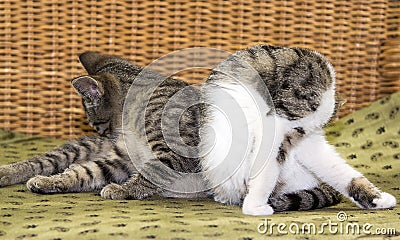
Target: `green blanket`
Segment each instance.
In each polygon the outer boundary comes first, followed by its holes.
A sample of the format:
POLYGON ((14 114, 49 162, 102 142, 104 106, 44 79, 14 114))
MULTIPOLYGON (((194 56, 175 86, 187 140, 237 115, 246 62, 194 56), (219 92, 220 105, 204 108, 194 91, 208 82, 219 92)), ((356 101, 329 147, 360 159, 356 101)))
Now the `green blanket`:
MULTIPOLYGON (((389 237, 400 237, 400 213, 398 205, 395 209, 377 211, 361 210, 346 199, 334 207, 305 212, 292 212, 278 213, 268 217, 254 217, 242 215, 239 206, 225 206, 206 199, 154 199, 142 201, 117 201, 105 200, 95 193, 82 193, 43 195, 31 193, 22 184, 0 189, 0 239, 213 239, 260 239, 272 236, 282 239, 311 239, 328 238, 349 239, 360 238, 381 239, 389 237)), ((400 199, 400 140, 400 94, 395 94, 329 125, 326 129, 328 139, 351 165, 360 171, 379 187, 400 199)), ((63 141, 39 137, 30 137, 0 130, 0 165, 23 160, 62 144, 63 141)))

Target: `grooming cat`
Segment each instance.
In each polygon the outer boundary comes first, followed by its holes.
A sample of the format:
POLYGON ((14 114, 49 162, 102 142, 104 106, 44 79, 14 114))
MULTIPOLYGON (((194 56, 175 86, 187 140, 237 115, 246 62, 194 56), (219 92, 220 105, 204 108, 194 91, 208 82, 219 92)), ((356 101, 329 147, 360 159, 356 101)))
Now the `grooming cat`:
POLYGON ((209 76, 202 90, 204 99, 209 103, 207 108, 203 110, 201 132, 202 139, 206 139, 202 152, 208 152, 200 161, 206 178, 213 189, 214 199, 218 202, 236 204, 243 203, 242 212, 251 215, 272 215, 276 206, 274 195, 287 197, 294 192, 303 191, 303 197, 292 201, 291 205, 298 206, 312 202, 317 205, 319 200, 324 200, 324 195, 319 190, 312 192, 306 190, 318 188, 321 181, 331 186, 362 208, 369 209, 392 208, 396 203, 396 199, 390 194, 380 191, 360 173, 349 166, 325 140, 322 128, 331 118, 335 107, 335 73, 332 66, 322 55, 308 49, 278 47, 266 45, 257 45, 235 53, 216 67, 209 76), (207 143, 213 141, 212 149, 207 143))
MULTIPOLYGON (((172 151, 163 139, 160 119, 166 102, 176 93, 188 85, 168 77, 155 91, 148 92, 146 82, 133 81, 142 69, 121 58, 90 52, 80 55, 80 60, 89 74, 73 80, 72 84, 81 96, 84 108, 89 122, 101 136, 93 136, 71 141, 45 154, 26 161, 0 167, 0 186, 5 186, 26 181, 29 189, 35 192, 44 193, 94 191, 101 190, 101 197, 112 199, 142 199, 156 194, 179 197, 207 196, 209 193, 190 194, 170 192, 151 183, 156 179, 166 185, 175 183, 174 175, 170 175, 159 167, 158 163, 162 163, 172 169, 185 173, 195 173, 200 170, 199 159, 184 157, 172 151), (123 105, 131 84, 136 102, 125 102, 125 105, 132 109, 131 113, 139 115, 145 111, 145 136, 141 133, 144 129, 135 129, 136 123, 132 121, 133 130, 131 136, 135 151, 128 153, 124 145, 124 137, 122 131, 123 105), (139 174, 134 163, 144 159, 146 163, 139 174), (137 103, 151 95, 147 108, 137 103), (142 176, 143 170, 151 181, 142 176)), ((337 203, 339 199, 337 192, 327 185, 317 183, 313 177, 310 185, 296 184, 291 189, 282 181, 276 186, 275 190, 268 200, 275 211, 296 210, 305 210, 324 207, 337 203)), ((197 146, 200 140, 199 135, 200 120, 198 107, 188 108, 180 119, 180 136, 188 146, 197 146)), ((292 158, 289 152, 290 146, 305 135, 301 128, 294 128, 291 132, 287 133, 278 156, 279 161, 285 164, 294 177, 301 177, 306 168, 290 168, 288 159, 292 158)), ((236 203, 245 195, 247 184, 240 184, 240 195, 235 198, 225 197, 219 192, 226 184, 214 189, 217 202, 236 203)), ((206 181, 186 181, 186 189, 201 189, 206 181)), ((158 77, 156 73, 148 73, 149 84, 158 77)), ((356 193, 370 193, 362 189, 352 188, 356 193)), ((215 75, 211 74, 209 82, 213 81, 215 75)), ((235 195, 238 189, 231 189, 236 192, 228 193, 235 195)), ((278 85, 275 91, 280 91, 278 85)))
MULTIPOLYGON (((195 172, 199 170, 199 158, 189 158, 178 154, 170 150, 162 135, 161 122, 162 114, 171 114, 163 112, 164 106, 171 97, 182 88, 189 87, 186 83, 168 77, 154 91, 148 92, 155 80, 161 77, 155 73, 147 72, 148 82, 133 82, 135 78, 143 69, 119 57, 109 56, 91 52, 87 52, 80 55, 80 60, 89 74, 72 80, 72 84, 80 96, 90 125, 98 132, 101 136, 92 136, 70 141, 64 145, 44 154, 23 162, 19 162, 6 166, 0 167, 0 187, 27 181, 27 187, 33 192, 44 193, 95 191, 101 190, 101 196, 110 199, 142 199, 158 193, 172 197, 176 193, 168 193, 147 180, 137 171, 138 163, 144 159, 146 163, 142 171, 153 179, 158 179, 165 185, 171 184, 174 179, 168 178, 168 173, 158 169, 161 163, 176 171, 184 173, 195 172), (127 104, 133 115, 130 132, 122 132, 123 106, 129 88, 136 101, 127 104), (133 142, 135 151, 128 152, 124 144, 124 138, 128 133, 130 142, 133 142), (141 114, 145 114, 145 129, 135 129, 141 126, 138 118, 141 114), (150 97, 148 106, 142 106, 143 99, 150 97)), ((179 135, 188 146, 197 146, 199 141, 198 130, 198 109, 193 107, 186 110, 180 118, 179 135)), ((167 118, 163 121, 164 127, 173 127, 174 123, 167 118)), ((182 107, 177 102, 171 107, 177 109, 182 107)), ((187 196, 200 196, 205 194, 187 194, 187 196)))

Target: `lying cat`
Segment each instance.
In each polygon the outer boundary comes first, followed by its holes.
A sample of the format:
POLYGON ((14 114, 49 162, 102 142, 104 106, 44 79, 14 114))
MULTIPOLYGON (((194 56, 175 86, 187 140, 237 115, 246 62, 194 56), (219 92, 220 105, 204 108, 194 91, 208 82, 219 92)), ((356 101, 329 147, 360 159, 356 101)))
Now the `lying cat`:
MULTIPOLYGON (((165 79, 153 92, 148 92, 156 78, 161 78, 155 73, 149 73, 147 82, 134 81, 135 77, 142 72, 142 68, 136 66, 121 58, 99 54, 94 52, 86 52, 80 55, 80 60, 89 74, 72 80, 72 85, 82 98, 82 103, 89 123, 101 136, 91 136, 67 142, 66 144, 44 154, 25 161, 0 167, 0 187, 27 181, 27 188, 34 192, 45 193, 95 191, 101 190, 101 196, 108 199, 142 199, 160 193, 169 196, 174 193, 167 193, 139 174, 134 163, 144 159, 148 160, 143 173, 147 172, 154 179, 167 182, 167 175, 153 169, 158 167, 158 163, 164 164, 170 168, 180 172, 187 173, 199 171, 199 159, 182 156, 170 150, 162 135, 161 120, 164 106, 171 97, 182 88, 189 87, 186 83, 170 78, 165 79), (124 101, 129 91, 135 98, 135 102, 127 103, 134 118, 145 113, 145 129, 134 129, 141 125, 133 119, 131 132, 123 134, 122 126, 124 101), (125 138, 128 133, 130 141, 134 144, 135 152, 128 152, 125 146, 125 138), (148 106, 141 105, 147 97, 151 95, 148 106)), ((190 108, 181 116, 179 133, 184 142, 189 145, 197 146, 199 142, 198 128, 199 112, 197 108, 190 108)), ((173 121, 166 119, 162 124, 173 127, 173 121)), ((179 103, 173 107, 180 108, 179 103)))
MULTIPOLYGON (((244 111, 245 129, 249 129, 249 134, 245 140, 254 151, 243 159, 235 159, 225 169, 238 168, 228 174, 218 172, 221 168, 214 168, 226 158, 219 153, 230 152, 222 140, 229 136, 223 121, 219 122, 219 113, 203 104, 186 109, 179 119, 179 134, 186 145, 200 148, 197 157, 184 156, 172 150, 163 137, 162 126, 174 128, 172 119, 162 119, 164 107, 172 96, 184 88, 191 88, 185 83, 168 77, 153 91, 149 92, 147 82, 133 80, 143 69, 118 57, 89 52, 80 55, 80 60, 89 75, 76 78, 71 83, 80 96, 89 122, 100 135, 69 141, 64 145, 44 154, 22 162, 0 167, 0 187, 27 181, 27 186, 32 192, 43 193, 99 191, 102 197, 109 199, 142 199, 156 195, 179 197, 206 197, 212 194, 217 202, 240 204, 243 198, 243 213, 255 215, 268 215, 275 211, 315 209, 336 204, 339 200, 339 194, 329 186, 321 183, 317 179, 325 181, 363 208, 389 208, 395 206, 395 199, 389 194, 381 192, 359 173, 351 168, 327 145, 320 128, 332 117, 334 76, 331 65, 320 55, 306 49, 291 49, 259 45, 235 54, 219 65, 209 77, 200 97, 219 105, 219 96, 214 93, 221 89, 232 89, 233 99, 240 104, 232 109, 244 111), (271 99, 266 99, 259 81, 247 82, 252 97, 258 98, 257 103, 264 111, 260 121, 248 94, 218 73, 228 71, 239 76, 245 76, 246 71, 240 72, 241 60, 246 60, 258 74, 271 93, 271 99), (161 165, 180 173, 202 173, 205 179, 180 182, 184 189, 205 189, 201 192, 176 192, 160 187, 177 184, 176 176, 165 171, 161 165), (123 106, 129 107, 132 120, 129 135, 134 151, 126 151, 123 127, 123 106), (279 122, 276 137, 276 144, 271 144, 268 138, 262 139, 264 122, 274 118, 279 122), (214 129, 217 138, 213 149, 202 157, 200 153, 207 150, 209 144, 204 143, 211 135, 206 125, 214 129), (263 149, 272 149, 271 154, 256 158, 255 152, 265 153, 263 149), (140 125, 134 117, 145 115, 144 127, 140 125), (259 175, 253 174, 249 165, 255 165, 261 171, 259 175), (134 96, 129 102, 125 102, 128 92, 134 96), (149 98, 148 105, 141 105, 144 98, 149 98), (138 162, 143 163, 138 172, 138 162), (236 161, 243 164, 235 166, 236 161), (266 147, 259 148, 264 142, 266 147), (267 168, 261 166, 268 163, 267 168)), ((153 72, 147 72, 148 85, 161 76, 153 72)), ((184 105, 177 102, 173 109, 182 109, 184 105)), ((231 139, 233 143, 240 143, 239 139, 231 139)))

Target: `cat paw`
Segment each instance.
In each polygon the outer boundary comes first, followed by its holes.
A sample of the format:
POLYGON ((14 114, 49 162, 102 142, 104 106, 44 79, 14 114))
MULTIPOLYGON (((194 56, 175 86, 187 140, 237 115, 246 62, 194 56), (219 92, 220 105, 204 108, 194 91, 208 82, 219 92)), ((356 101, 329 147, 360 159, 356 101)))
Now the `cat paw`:
POLYGON ((27 188, 31 191, 35 193, 50 193, 61 192, 60 190, 54 187, 52 182, 49 177, 43 176, 37 176, 28 180, 28 181, 26 184, 27 188))
POLYGON ((243 203, 242 210, 242 212, 243 214, 255 216, 263 216, 272 215, 274 212, 273 208, 268 204, 257 204, 254 202, 246 201, 246 197, 243 203))
POLYGON ((4 167, 0 167, 0 187, 3 187, 15 184, 21 182, 21 180, 20 179, 22 174, 19 174, 13 169, 8 166, 2 166, 4 167))
POLYGON ((106 198, 104 199, 119 200, 123 200, 128 198, 129 196, 128 192, 125 188, 120 185, 113 183, 106 185, 101 191, 100 193, 101 197, 106 198))
POLYGON ((5 168, 0 168, 0 187, 2 187, 7 186, 12 184, 11 177, 10 173, 9 175, 9 170, 5 168))
POLYGON ((379 198, 375 198, 372 202, 376 206, 370 209, 385 209, 394 207, 396 204, 396 198, 392 195, 388 193, 384 192, 382 192, 379 198))
POLYGON ((248 207, 244 207, 243 205, 242 212, 243 214, 255 216, 263 216, 272 215, 274 212, 273 208, 270 205, 266 204, 264 205, 254 206, 248 207))

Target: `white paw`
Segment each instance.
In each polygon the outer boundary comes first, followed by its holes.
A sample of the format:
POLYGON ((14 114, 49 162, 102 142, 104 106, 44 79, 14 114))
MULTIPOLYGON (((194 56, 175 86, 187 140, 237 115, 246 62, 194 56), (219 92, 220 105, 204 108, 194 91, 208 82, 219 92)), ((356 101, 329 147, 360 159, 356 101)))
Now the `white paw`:
POLYGON ((255 216, 264 216, 271 215, 274 213, 273 209, 270 205, 266 204, 264 205, 248 207, 243 206, 242 211, 243 214, 255 216))
POLYGON ((384 192, 382 192, 380 198, 377 198, 373 200, 373 203, 377 205, 372 209, 385 209, 394 207, 396 205, 396 201, 395 197, 388 193, 384 192))
POLYGON ((266 204, 258 203, 254 201, 248 201, 250 200, 246 197, 243 203, 242 209, 242 213, 248 215, 259 216, 263 216, 272 215, 274 212, 273 208, 270 205, 266 204))

